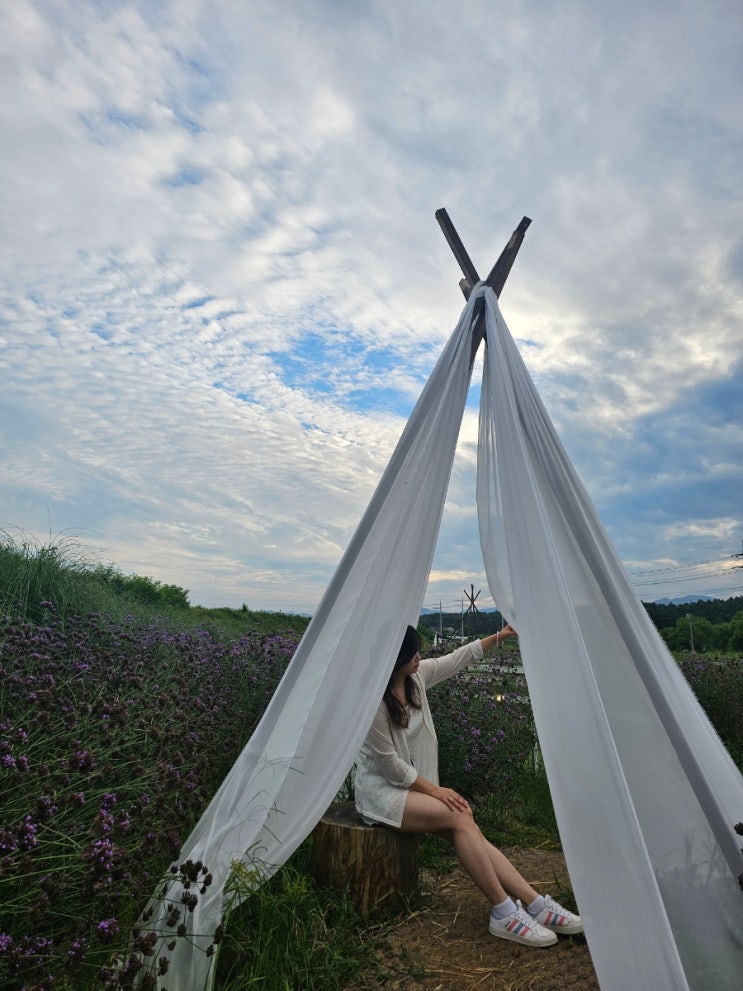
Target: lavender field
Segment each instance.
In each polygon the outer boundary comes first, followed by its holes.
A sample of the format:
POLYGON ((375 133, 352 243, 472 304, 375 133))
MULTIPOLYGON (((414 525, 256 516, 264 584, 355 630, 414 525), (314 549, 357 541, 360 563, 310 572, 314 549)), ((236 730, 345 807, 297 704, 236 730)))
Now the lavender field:
POLYGON ((0 626, 0 986, 6 990, 130 986, 137 967, 134 957, 122 975, 108 966, 117 950, 129 961, 128 944, 136 918, 258 721, 295 648, 298 635, 249 635, 228 641, 207 630, 175 631, 163 623, 112 622, 98 616, 57 620, 49 602, 44 625, 6 616, 0 626))
MULTIPOLYGON (((115 991, 136 986, 143 958, 152 957, 153 940, 136 929, 140 912, 176 859, 183 842, 256 725, 299 641, 299 632, 227 634, 215 628, 179 628, 163 619, 110 619, 101 615, 59 616, 49 601, 39 603, 41 622, 10 614, 0 620, 0 986, 5 991, 115 991)), ((431 691, 431 703, 439 729, 442 779, 476 802, 500 832, 515 813, 524 845, 531 841, 524 825, 530 813, 518 798, 542 796, 541 829, 555 830, 548 790, 539 762, 536 733, 524 682, 510 672, 462 674, 431 691)), ((743 661, 737 656, 684 654, 678 662, 737 762, 743 755, 743 661)), ((329 987, 328 952, 317 947, 317 985, 305 976, 306 986, 329 987)), ((193 899, 208 880, 207 870, 176 864, 174 869, 194 873, 193 899)), ((292 902, 310 897, 309 883, 292 880, 292 902)), ((188 930, 188 902, 179 908, 184 936, 188 930)), ((155 962, 164 979, 169 965, 166 954, 155 962)), ((348 926, 348 940, 360 947, 358 929, 348 926)), ((249 945, 239 964, 257 956, 249 945)), ((146 975, 139 985, 146 991, 154 982, 146 975)), ((307 940, 299 936, 297 953, 305 952, 307 940)), ((245 972, 240 987, 258 980, 245 972)), ((275 968, 288 968, 285 950, 275 968)), ((338 972, 348 973, 348 958, 338 972)), ((276 943, 274 929, 265 938, 276 943)))

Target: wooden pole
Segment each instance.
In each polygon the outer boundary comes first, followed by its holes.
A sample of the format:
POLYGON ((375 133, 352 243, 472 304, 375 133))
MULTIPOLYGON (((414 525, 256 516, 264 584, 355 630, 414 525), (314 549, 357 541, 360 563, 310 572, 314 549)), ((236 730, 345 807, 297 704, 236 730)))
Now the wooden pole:
POLYGON ((524 216, 513 233, 511 238, 484 282, 493 288, 497 297, 499 297, 524 238, 526 231, 531 223, 531 219, 524 216))
POLYGON ((474 285, 480 281, 479 275, 466 250, 445 208, 441 208, 435 212, 435 216, 454 255, 465 277, 459 284, 466 299, 468 298, 474 285))
MULTIPOLYGON (((464 275, 459 284, 464 296, 468 299, 475 284, 480 281, 479 275, 464 246, 445 208, 441 208, 434 214, 464 275)), ((493 288, 495 295, 499 297, 523 241, 526 231, 531 223, 531 219, 524 216, 513 233, 509 241, 485 280, 485 284, 493 288)), ((485 333, 483 308, 479 300, 473 323, 472 362, 485 333)))

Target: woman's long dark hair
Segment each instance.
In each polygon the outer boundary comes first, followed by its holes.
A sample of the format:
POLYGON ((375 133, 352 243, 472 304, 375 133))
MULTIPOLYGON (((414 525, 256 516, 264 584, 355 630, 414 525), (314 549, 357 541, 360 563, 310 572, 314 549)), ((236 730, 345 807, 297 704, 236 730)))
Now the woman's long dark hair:
MULTIPOLYGON (((415 628, 409 625, 404 636, 394 667, 383 696, 383 700, 387 708, 390 719, 393 724, 404 727, 408 725, 409 717, 406 709, 392 691, 395 674, 402 667, 409 663, 420 650, 422 642, 420 636, 415 628)), ((411 675, 406 675, 404 682, 404 691, 407 704, 415 708, 422 708, 416 684, 411 675)))

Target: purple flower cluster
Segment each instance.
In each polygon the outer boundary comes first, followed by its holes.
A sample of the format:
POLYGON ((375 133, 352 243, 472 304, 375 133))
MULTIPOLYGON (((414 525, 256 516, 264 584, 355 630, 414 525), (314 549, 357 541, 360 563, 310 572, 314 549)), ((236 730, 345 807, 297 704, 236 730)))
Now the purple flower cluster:
MULTIPOLYGON (((259 720, 295 649, 299 635, 251 635, 229 641, 206 629, 174 631, 162 623, 110 622, 96 615, 36 625, 19 618, 0 619, 0 876, 3 886, 3 933, 0 937, 0 986, 5 991, 51 988, 63 975, 76 986, 93 986, 96 973, 103 988, 132 987, 142 957, 123 949, 125 964, 111 969, 111 953, 129 945, 132 906, 144 905, 259 720)), ((185 887, 181 908, 187 917, 207 879, 200 873, 200 883, 185 887)))
POLYGON ((524 683, 515 674, 496 672, 481 675, 465 670, 453 678, 434 687, 428 694, 439 738, 439 772, 441 780, 471 799, 477 800, 487 796, 506 796, 516 777, 525 774, 534 756, 537 739, 531 708, 524 683))

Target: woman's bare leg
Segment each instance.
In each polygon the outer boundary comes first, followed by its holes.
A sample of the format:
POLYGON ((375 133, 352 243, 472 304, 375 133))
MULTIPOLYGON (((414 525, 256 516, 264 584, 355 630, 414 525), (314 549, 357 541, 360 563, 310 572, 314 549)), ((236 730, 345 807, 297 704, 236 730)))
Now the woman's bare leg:
POLYGON ((409 791, 400 830, 409 833, 432 833, 445 836, 452 841, 461 865, 492 904, 500 904, 510 895, 528 904, 537 896, 537 892, 530 887, 504 855, 487 841, 476 824, 469 810, 462 812, 449 809, 441 801, 426 794, 409 791))
POLYGON ((539 893, 527 883, 523 877, 500 850, 484 838, 492 864, 500 882, 509 895, 521 901, 524 908, 537 898, 539 893))

